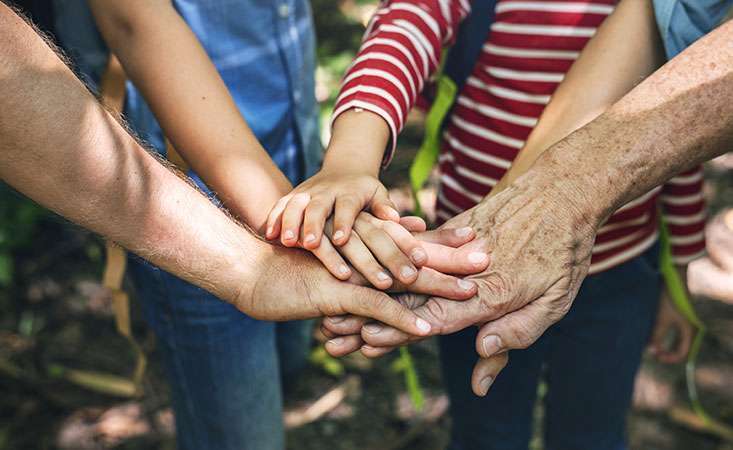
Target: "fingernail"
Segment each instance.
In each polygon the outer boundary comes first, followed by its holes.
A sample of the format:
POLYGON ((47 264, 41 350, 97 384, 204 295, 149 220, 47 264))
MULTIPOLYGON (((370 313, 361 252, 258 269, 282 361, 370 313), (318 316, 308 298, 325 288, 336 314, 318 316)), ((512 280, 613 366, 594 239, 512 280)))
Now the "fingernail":
POLYGON ((416 274, 416 270, 413 268, 409 266, 403 266, 400 270, 401 276, 404 278, 408 278, 412 277, 416 274))
POLYGON ((455 230, 455 234, 459 237, 465 237, 471 234, 473 230, 471 227, 463 227, 455 230))
POLYGON ((467 280, 462 279, 458 279, 457 283, 459 287, 460 288, 465 291, 469 291, 476 285, 472 282, 467 280))
POLYGON ((487 253, 481 252, 473 252, 468 255, 468 260, 473 264, 481 264, 485 262, 488 257, 487 253))
POLYGON ((335 240, 339 240, 343 238, 345 235, 345 233, 341 230, 337 230, 333 235, 333 239, 335 240))
POLYGON ((347 318, 344 316, 331 316, 326 319, 332 323, 338 323, 342 322, 347 318))
POLYGON ((479 382, 479 385, 481 396, 485 396, 488 392, 489 388, 493 382, 493 378, 494 377, 488 376, 484 378, 479 382))
POLYGON ((499 336, 495 335, 490 335, 483 338, 482 342, 482 346, 484 351, 483 357, 489 357, 501 350, 502 346, 501 340, 499 336))
POLYGON ((338 270, 341 275, 345 275, 349 274, 350 270, 346 265, 340 265, 338 269, 338 270))
POLYGON ((316 236, 312 233, 305 236, 304 242, 307 243, 313 242, 316 240, 316 236))
POLYGON ((377 273, 376 276, 379 281, 386 281, 390 279, 389 275, 382 271, 381 271, 377 273))
POLYGON ((371 324, 364 325, 363 329, 368 333, 371 334, 376 334, 380 333, 383 329, 384 328, 380 325, 375 323, 371 323, 371 324))
POLYGON ((273 227, 268 227, 266 231, 266 235, 268 236, 272 235, 273 231, 273 227))
MULTIPOLYGON (((289 240, 291 240, 295 238, 295 235, 293 231, 291 230, 286 230, 283 234, 284 239, 289 240)), ((470 256, 469 254, 469 258, 470 260, 470 256)))
POLYGON ((424 319, 418 318, 416 320, 416 325, 419 330, 425 333, 429 333, 431 329, 431 325, 426 321, 424 319))
POLYGON ((336 337, 338 338, 334 338, 328 341, 330 344, 338 346, 344 343, 344 338, 342 337, 336 337))
POLYGON ((422 248, 415 248, 411 253, 411 257, 412 261, 418 264, 422 263, 427 257, 426 253, 425 252, 422 248))

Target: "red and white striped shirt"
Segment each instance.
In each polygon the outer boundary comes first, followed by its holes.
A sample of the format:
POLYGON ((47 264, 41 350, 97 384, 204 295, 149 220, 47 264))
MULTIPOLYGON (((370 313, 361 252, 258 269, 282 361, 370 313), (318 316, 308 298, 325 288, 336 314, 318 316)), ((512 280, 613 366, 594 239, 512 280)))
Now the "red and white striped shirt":
MULTIPOLYGON (((456 103, 446 128, 440 160, 441 182, 437 208, 438 219, 445 220, 477 204, 508 170, 554 91, 597 28, 613 10, 615 0, 587 0, 569 1, 547 0, 498 0, 496 15, 482 52, 456 103)), ((443 46, 449 43, 470 7, 467 0, 384 0, 369 24, 359 53, 345 75, 333 117, 348 109, 358 107, 377 113, 386 120, 392 130, 393 142, 386 160, 390 159, 397 136, 423 87, 438 68, 443 46)), ((675 262, 683 265, 704 252, 705 213, 702 192, 702 172, 700 167, 680 175, 620 208, 600 229, 594 246, 590 273, 596 273, 613 267, 640 255, 658 239, 658 209, 664 213, 669 228, 675 262)))

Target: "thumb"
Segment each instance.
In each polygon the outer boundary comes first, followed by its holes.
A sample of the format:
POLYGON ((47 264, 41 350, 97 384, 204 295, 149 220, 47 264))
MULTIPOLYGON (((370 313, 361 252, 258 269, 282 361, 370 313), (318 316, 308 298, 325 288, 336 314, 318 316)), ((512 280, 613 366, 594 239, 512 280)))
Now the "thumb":
POLYGON ((395 299, 380 291, 364 287, 353 286, 351 295, 341 299, 343 308, 346 312, 360 316, 368 317, 384 323, 407 333, 419 336, 426 336, 431 334, 432 328, 430 324, 395 299))
POLYGON ((564 316, 565 311, 558 311, 547 304, 545 298, 540 298, 511 313, 486 324, 480 329, 476 339, 476 350, 481 357, 487 358, 510 349, 525 349, 535 342, 544 332, 547 328, 564 316))
POLYGON ((473 392, 479 396, 485 396, 491 386, 499 373, 506 365, 508 361, 508 352, 504 352, 493 356, 490 358, 480 358, 474 367, 471 379, 471 384, 473 392))
POLYGON ((379 219, 391 221, 400 223, 400 216, 396 207, 389 197, 388 192, 385 187, 380 185, 372 197, 369 206, 370 211, 379 219))

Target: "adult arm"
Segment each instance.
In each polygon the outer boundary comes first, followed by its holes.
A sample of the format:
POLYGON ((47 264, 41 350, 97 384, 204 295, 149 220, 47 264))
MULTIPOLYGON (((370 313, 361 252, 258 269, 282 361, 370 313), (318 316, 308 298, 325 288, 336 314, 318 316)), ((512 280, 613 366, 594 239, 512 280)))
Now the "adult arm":
POLYGON ((583 50, 558 87, 510 169, 491 192, 495 193, 502 190, 527 171, 543 151, 597 117, 657 69, 664 63, 664 52, 655 21, 652 1, 623 0, 602 24, 583 50))
POLYGON ((115 241, 157 265, 207 290, 256 318, 279 320, 341 314, 346 312, 375 317, 416 334, 425 334, 430 327, 382 293, 340 282, 329 275, 315 259, 300 251, 278 249, 262 241, 233 221, 192 187, 168 170, 146 152, 96 100, 32 28, 6 6, 0 5, 0 179, 41 204, 85 227, 115 241))
POLYGON ((254 229, 262 231, 267 212, 277 200, 291 189, 290 183, 280 171, 252 133, 233 100, 225 84, 201 44, 169 0, 129 0, 122 2, 110 0, 89 0, 89 4, 103 37, 122 64, 127 74, 143 94, 168 138, 181 155, 216 193, 231 212, 254 229))
MULTIPOLYGON (((543 151, 595 118, 609 108, 661 66, 665 59, 663 48, 656 24, 652 2, 648 0, 622 0, 585 48, 556 91, 509 171, 492 190, 491 195, 496 195, 529 169, 543 151)), ((669 180, 662 188, 661 205, 670 233, 673 257, 676 263, 682 265, 701 255, 704 250, 704 235, 705 215, 702 191, 702 168, 698 165, 669 180)))
MULTIPOLYGON (((494 378, 503 365, 504 358, 490 358, 507 350, 528 347, 551 325, 561 319, 569 309, 589 266, 591 251, 598 228, 612 212, 678 173, 729 150, 733 144, 733 60, 733 23, 728 22, 702 38, 641 83, 596 119, 549 148, 524 175, 516 179, 508 188, 448 222, 449 227, 464 222, 472 225, 491 253, 491 264, 485 272, 472 278, 479 284, 479 295, 465 302, 455 304, 433 297, 413 310, 432 323, 434 331, 449 333, 477 323, 489 322, 480 329, 476 344, 478 353, 485 358, 474 370, 473 387, 477 394, 486 394, 486 380, 494 378)), ((386 327, 381 333, 361 335, 368 344, 376 346, 391 346, 407 342, 410 337, 386 327)))

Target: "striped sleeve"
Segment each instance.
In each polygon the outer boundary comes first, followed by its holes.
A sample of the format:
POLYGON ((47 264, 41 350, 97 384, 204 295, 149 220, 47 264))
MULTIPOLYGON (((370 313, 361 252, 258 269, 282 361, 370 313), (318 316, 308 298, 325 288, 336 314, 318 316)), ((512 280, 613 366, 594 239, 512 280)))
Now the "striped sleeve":
POLYGON ((362 108, 378 114, 388 123, 391 133, 391 141, 385 154, 384 165, 390 161, 395 147, 397 135, 403 128, 407 115, 426 82, 436 71, 440 63, 442 48, 451 41, 461 20, 468 14, 470 7, 469 0, 384 0, 368 25, 360 50, 345 74, 333 114, 332 122, 343 112, 352 108, 362 108))
POLYGON ((669 180, 663 187, 660 198, 662 209, 669 230, 674 262, 681 265, 686 264, 702 255, 705 249, 705 242, 704 231, 706 219, 706 214, 703 193, 703 174, 701 166, 683 173, 669 180))

